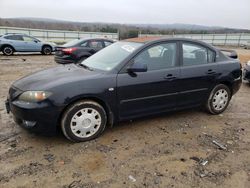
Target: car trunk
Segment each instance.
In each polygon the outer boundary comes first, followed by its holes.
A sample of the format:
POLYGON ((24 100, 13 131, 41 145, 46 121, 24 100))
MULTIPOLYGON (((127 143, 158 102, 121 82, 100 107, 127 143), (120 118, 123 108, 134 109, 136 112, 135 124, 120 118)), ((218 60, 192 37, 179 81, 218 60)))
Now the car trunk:
POLYGON ((61 51, 67 47, 60 46, 56 46, 55 49, 55 54, 56 56, 60 56, 61 57, 65 55, 64 51, 61 51))

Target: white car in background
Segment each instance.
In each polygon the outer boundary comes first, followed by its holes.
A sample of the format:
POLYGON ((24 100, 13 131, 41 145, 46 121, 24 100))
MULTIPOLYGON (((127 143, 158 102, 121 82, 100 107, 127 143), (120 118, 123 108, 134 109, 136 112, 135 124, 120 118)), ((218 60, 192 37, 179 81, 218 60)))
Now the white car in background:
POLYGON ((40 40, 34 37, 24 34, 18 34, 14 33, 12 34, 6 34, 2 36, 0 36, 0 51, 2 51, 4 55, 10 56, 11 55, 15 52, 40 52, 44 55, 49 55, 54 51, 56 43, 46 42, 40 41, 40 40))

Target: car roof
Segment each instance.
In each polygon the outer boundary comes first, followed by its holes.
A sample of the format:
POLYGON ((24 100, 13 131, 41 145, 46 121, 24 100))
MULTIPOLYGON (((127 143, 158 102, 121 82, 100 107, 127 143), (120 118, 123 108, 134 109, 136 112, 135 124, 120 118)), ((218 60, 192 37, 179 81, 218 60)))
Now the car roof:
POLYGON ((124 41, 130 42, 145 43, 156 40, 163 38, 161 37, 138 37, 136 38, 131 38, 123 40, 124 41))
POLYGON ((104 38, 80 38, 77 40, 82 41, 95 40, 103 40, 107 41, 114 42, 112 39, 104 38))
POLYGON ((5 33, 4 36, 9 35, 21 35, 30 36, 24 33, 5 33))
POLYGON ((179 41, 192 42, 205 46, 211 49, 216 50, 216 48, 209 44, 202 41, 193 39, 185 38, 168 38, 159 36, 155 36, 151 37, 152 36, 148 37, 143 37, 133 38, 122 40, 128 42, 133 42, 147 44, 161 42, 179 41))

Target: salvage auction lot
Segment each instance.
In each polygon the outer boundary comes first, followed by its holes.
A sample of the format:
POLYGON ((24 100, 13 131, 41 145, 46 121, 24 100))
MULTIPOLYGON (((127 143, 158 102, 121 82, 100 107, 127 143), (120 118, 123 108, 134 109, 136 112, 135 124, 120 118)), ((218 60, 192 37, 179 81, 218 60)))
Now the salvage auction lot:
MULTIPOLYGON (((52 56, 43 56, 35 54, 32 55, 16 55, 9 57, 0 55, 0 156, 0 187, 92 187, 203 187, 248 187, 250 183, 250 128, 250 115, 249 111, 250 103, 250 86, 244 82, 239 92, 233 98, 227 110, 221 115, 216 116, 210 115, 200 110, 187 110, 129 122, 123 122, 111 129, 107 129, 102 136, 93 141, 82 143, 71 143, 60 134, 54 137, 43 137, 28 133, 17 126, 6 112, 4 104, 9 87, 13 81, 23 76, 45 68, 56 66, 52 56), (224 145, 227 150, 221 149, 212 142, 215 141, 224 145)), ((250 50, 237 50, 243 62, 250 60, 250 50)))

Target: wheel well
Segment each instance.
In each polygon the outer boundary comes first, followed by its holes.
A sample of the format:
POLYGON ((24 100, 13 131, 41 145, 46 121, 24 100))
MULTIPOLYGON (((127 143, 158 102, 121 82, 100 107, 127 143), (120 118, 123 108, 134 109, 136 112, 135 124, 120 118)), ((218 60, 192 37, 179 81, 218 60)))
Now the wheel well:
POLYGON ((101 105, 104 109, 106 113, 108 122, 112 127, 113 123, 113 118, 114 120, 113 114, 111 110, 107 104, 105 102, 98 98, 94 97, 82 97, 84 98, 80 98, 72 101, 66 106, 65 106, 59 116, 57 123, 57 130, 60 126, 60 123, 63 115, 68 108, 75 103, 76 103, 83 100, 90 100, 95 102, 101 105))
POLYGON ((233 91, 232 88, 232 83, 231 83, 228 81, 224 81, 220 83, 223 84, 227 86, 230 90, 231 92, 231 96, 233 91))
POLYGON ((0 50, 2 51, 4 47, 10 46, 8 47, 11 47, 15 52, 15 49, 12 45, 6 44, 2 45, 2 46, 0 50))
POLYGON ((51 48, 52 50, 52 46, 47 44, 44 44, 42 47, 42 49, 47 46, 51 48))

